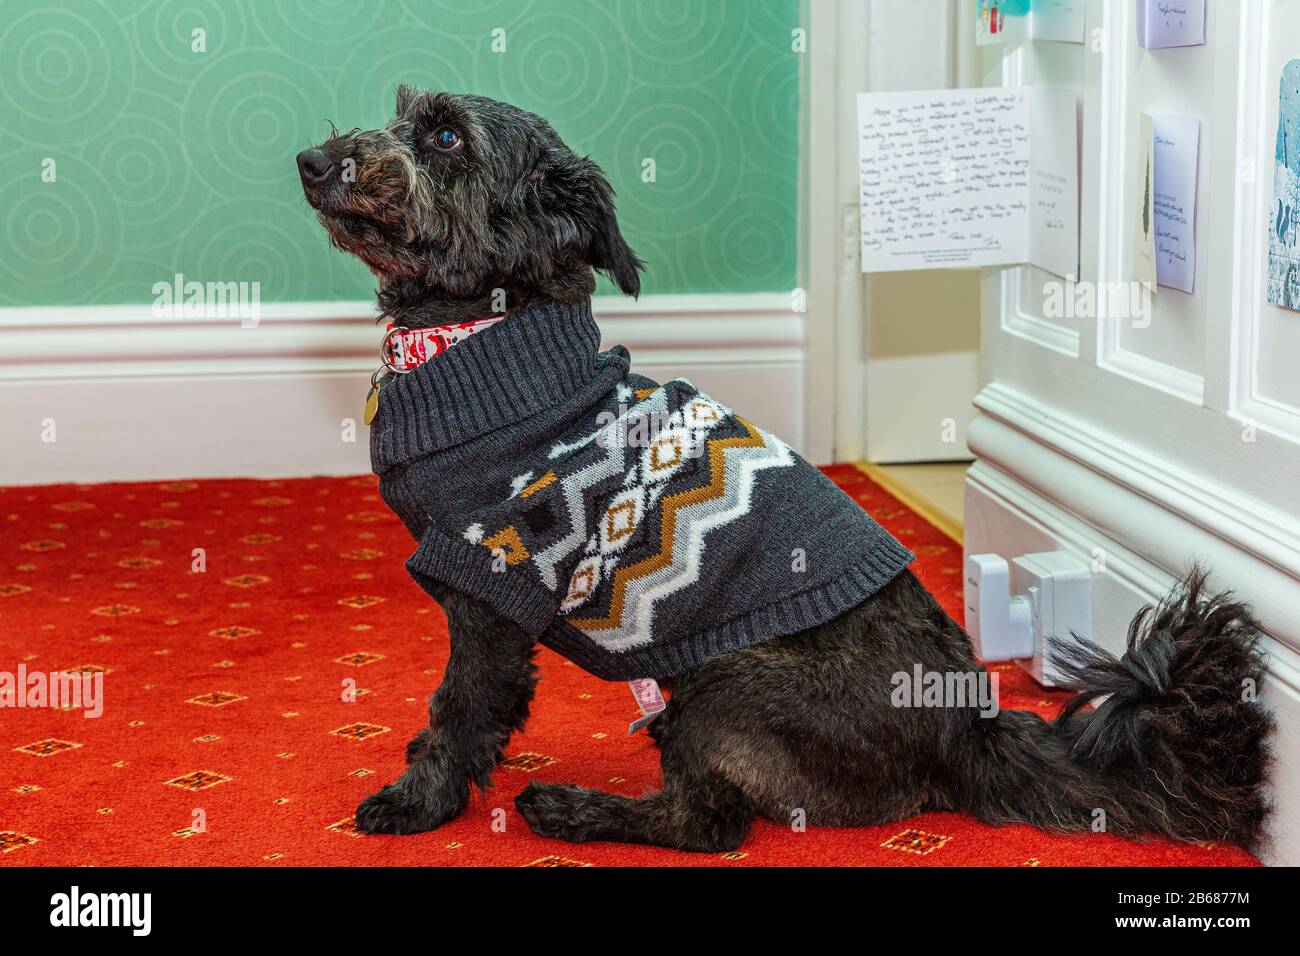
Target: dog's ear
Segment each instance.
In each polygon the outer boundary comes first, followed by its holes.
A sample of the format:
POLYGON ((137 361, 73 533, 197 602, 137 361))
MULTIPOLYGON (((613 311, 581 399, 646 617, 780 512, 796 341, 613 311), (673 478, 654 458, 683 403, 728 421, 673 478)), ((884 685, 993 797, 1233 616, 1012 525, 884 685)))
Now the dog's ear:
POLYGON ((417 87, 406 84, 400 84, 396 90, 396 94, 395 115, 400 116, 404 115, 416 99, 420 96, 422 91, 417 87))
POLYGON ((617 219, 613 190, 598 165, 589 158, 574 158, 545 170, 541 179, 557 207, 554 211, 571 220, 578 230, 578 239, 588 264, 610 277, 624 294, 637 297, 640 291, 640 273, 645 264, 632 250, 622 236, 617 219))

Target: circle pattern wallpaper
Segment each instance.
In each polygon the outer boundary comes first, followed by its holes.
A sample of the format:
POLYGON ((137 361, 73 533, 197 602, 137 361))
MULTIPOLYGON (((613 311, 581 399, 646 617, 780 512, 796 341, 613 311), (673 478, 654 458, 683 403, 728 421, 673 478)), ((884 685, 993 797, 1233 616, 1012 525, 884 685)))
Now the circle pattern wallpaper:
POLYGON ((262 301, 363 299, 373 294, 374 278, 358 261, 331 249, 302 197, 293 157, 329 129, 374 128, 389 119, 399 82, 500 98, 545 116, 574 150, 600 162, 617 191, 621 223, 628 241, 648 263, 643 294, 784 291, 796 285, 797 188, 800 60, 791 40, 798 23, 799 0, 257 0, 79 0, 51 7, 46 0, 5 0, 0 44, 0 306, 144 303, 153 300, 152 287, 180 273, 188 280, 258 282, 262 301))

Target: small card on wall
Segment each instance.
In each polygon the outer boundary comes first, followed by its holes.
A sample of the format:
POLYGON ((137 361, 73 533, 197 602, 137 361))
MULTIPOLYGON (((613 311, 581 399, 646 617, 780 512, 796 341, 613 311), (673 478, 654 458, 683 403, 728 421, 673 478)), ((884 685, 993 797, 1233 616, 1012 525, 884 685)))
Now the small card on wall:
POLYGON ((1200 123, 1197 118, 1167 114, 1143 114, 1141 118, 1141 151, 1145 155, 1134 267, 1136 281, 1151 283, 1151 266, 1154 262, 1154 279, 1156 284, 1192 293, 1194 285, 1196 259, 1195 236, 1195 215, 1200 123))
POLYGON ((1167 48, 1205 44, 1205 0, 1138 0, 1137 13, 1137 33, 1139 44, 1146 49, 1167 48))
POLYGON ((1038 40, 1079 43, 1085 42, 1085 0, 1033 0, 1030 18, 1030 38, 1038 40))
POLYGON ((1140 117, 1139 151, 1142 172, 1140 200, 1137 210, 1135 237, 1134 279, 1154 291, 1157 284, 1157 273, 1155 256, 1154 163, 1154 137, 1152 117, 1144 112, 1140 117))
POLYGON ((978 14, 976 26, 976 40, 978 45, 987 45, 1005 43, 1009 39, 1016 41, 1023 39, 1027 31, 1025 19, 1030 9, 1030 0, 974 0, 978 5, 978 14))
POLYGON ((1062 276, 1078 274, 1078 168, 1076 96, 1070 91, 1027 87, 858 94, 862 272, 1031 264, 1062 276))
POLYGON ((1268 270, 1266 291, 1267 303, 1295 310, 1300 309, 1300 59, 1292 59, 1284 67, 1280 77, 1279 116, 1276 138, 1272 204, 1270 209, 1268 243, 1268 270))
POLYGON ((1085 0, 976 0, 978 7, 976 30, 977 44, 982 45, 1020 41, 1026 39, 1084 43, 1085 37, 1085 0))

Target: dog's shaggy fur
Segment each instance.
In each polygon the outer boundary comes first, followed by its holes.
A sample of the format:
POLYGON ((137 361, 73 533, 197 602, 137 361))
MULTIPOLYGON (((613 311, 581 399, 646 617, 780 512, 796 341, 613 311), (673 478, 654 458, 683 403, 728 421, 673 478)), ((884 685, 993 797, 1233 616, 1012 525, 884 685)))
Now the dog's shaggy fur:
MULTIPOLYGON (((1088 831, 1103 821, 1110 832, 1256 844, 1268 811, 1263 796, 1271 718, 1250 693, 1263 677, 1258 625, 1245 605, 1206 591, 1204 574, 1194 570, 1158 608, 1137 615, 1122 659, 1083 641, 1060 651, 1060 663, 1080 692, 1053 726, 1029 712, 1007 711, 986 720, 975 707, 894 707, 893 675, 922 669, 945 674, 980 673, 969 638, 907 570, 869 600, 821 627, 713 658, 668 682, 672 699, 650 730, 662 751, 663 787, 657 794, 631 798, 570 786, 530 783, 515 804, 536 833, 574 841, 616 840, 702 851, 733 849, 745 838, 755 813, 788 823, 799 810, 810 824, 850 826, 892 821, 926 810, 964 811, 990 823, 1026 822, 1051 831, 1088 831)), ((606 271, 626 294, 638 294, 640 263, 620 234, 609 184, 592 160, 572 154, 544 119, 484 97, 401 89, 394 118, 384 129, 337 134, 297 158, 304 190, 334 245, 361 258, 378 277, 380 306, 398 324, 410 327, 476 319, 498 310, 503 292, 508 311, 539 301, 576 302, 594 290, 592 269, 606 271)), ((444 680, 431 699, 428 725, 409 743, 407 772, 360 805, 356 822, 365 832, 412 833, 436 828, 466 807, 472 785, 485 788, 512 732, 524 725, 537 678, 531 638, 487 606, 447 587, 438 597, 448 617, 452 646, 444 680)))

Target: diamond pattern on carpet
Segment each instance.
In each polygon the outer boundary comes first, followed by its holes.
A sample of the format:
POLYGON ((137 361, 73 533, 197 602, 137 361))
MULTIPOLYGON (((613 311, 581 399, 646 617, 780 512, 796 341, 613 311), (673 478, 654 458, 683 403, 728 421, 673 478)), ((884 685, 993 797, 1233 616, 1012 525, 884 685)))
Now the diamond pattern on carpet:
MULTIPOLYGON (((543 674, 528 731, 512 740, 492 791, 475 797, 465 815, 435 832, 410 837, 362 836, 351 821, 357 802, 402 771, 406 741, 423 725, 426 702, 448 660, 444 616, 403 570, 414 542, 378 498, 374 478, 215 480, 0 489, 0 670, 104 672, 103 717, 50 709, 0 709, 0 865, 475 865, 544 866, 637 865, 1253 865, 1253 858, 1237 847, 1125 841, 1108 835, 1049 836, 1026 826, 986 827, 961 814, 929 813, 881 827, 797 831, 761 820, 739 852, 701 855, 604 843, 572 845, 535 837, 513 809, 513 798, 529 780, 571 782, 635 796, 658 785, 658 756, 645 734, 625 735, 636 708, 626 685, 602 682, 547 650, 538 657, 543 674)), ((961 548, 850 466, 833 466, 826 472, 918 556, 914 568, 951 614, 961 616, 961 548)), ((1002 706, 1052 713, 1066 695, 1044 691, 1013 665, 995 665, 1001 673, 1002 706)))

